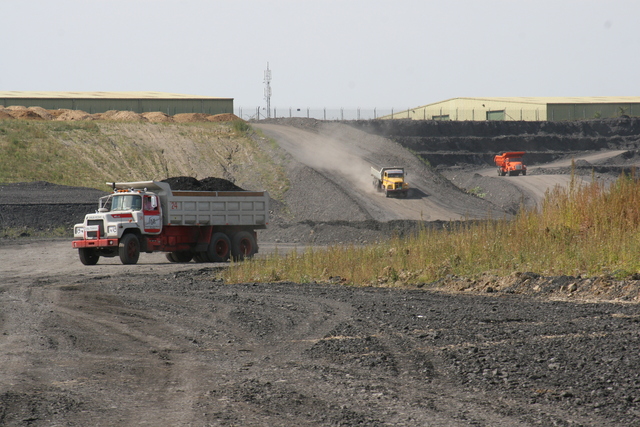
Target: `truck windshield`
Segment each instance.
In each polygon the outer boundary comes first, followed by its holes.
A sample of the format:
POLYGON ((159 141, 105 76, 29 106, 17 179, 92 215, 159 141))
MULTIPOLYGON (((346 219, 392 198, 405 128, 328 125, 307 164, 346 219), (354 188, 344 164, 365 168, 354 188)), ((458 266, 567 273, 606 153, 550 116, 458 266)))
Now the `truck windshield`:
POLYGON ((132 210, 137 211, 141 209, 142 205, 142 200, 140 195, 116 195, 112 197, 111 204, 111 211, 123 211, 132 210))
POLYGON ((401 172, 390 172, 386 175, 390 178, 403 178, 403 173, 401 172))

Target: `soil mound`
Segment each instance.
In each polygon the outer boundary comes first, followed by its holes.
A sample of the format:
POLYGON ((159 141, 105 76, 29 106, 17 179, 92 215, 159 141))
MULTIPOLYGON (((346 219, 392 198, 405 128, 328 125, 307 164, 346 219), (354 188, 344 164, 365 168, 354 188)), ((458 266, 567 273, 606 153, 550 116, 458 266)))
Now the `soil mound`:
POLYGON ((60 109, 56 110, 48 110, 38 106, 28 107, 16 105, 16 106, 0 107, 0 119, 47 120, 71 121, 76 120, 100 120, 117 121, 140 122, 152 122, 156 123, 165 122, 193 123, 196 122, 225 122, 239 120, 243 120, 234 114, 230 113, 219 114, 213 115, 201 113, 181 113, 171 116, 159 111, 143 113, 139 114, 132 111, 124 110, 111 110, 101 113, 89 114, 83 111, 79 110, 60 109))
POLYGON ((92 120, 93 118, 91 115, 81 110, 64 110, 61 114, 57 116, 55 120, 62 121, 67 121, 88 120, 92 120))
POLYGON ((71 111, 69 110, 61 109, 58 109, 54 110, 47 110, 53 121, 54 120, 56 119, 67 111, 71 111))
POLYGON ((10 115, 17 119, 28 120, 44 120, 44 118, 40 115, 34 111, 25 109, 26 110, 10 110, 10 115))
POLYGON ((154 123, 169 122, 173 122, 173 118, 170 116, 164 113, 160 112, 145 112, 147 113, 143 113, 140 115, 148 121, 154 123))
POLYGON ((147 121, 147 119, 140 114, 130 111, 118 111, 108 117, 108 118, 103 115, 101 118, 104 120, 121 121, 130 121, 134 122, 147 121))
POLYGON ((210 115, 201 113, 181 113, 173 116, 173 121, 183 123, 188 122, 202 122, 207 120, 210 115))
POLYGON ((234 114, 226 113, 224 114, 218 114, 207 117, 206 120, 212 122, 223 122, 227 121, 244 120, 234 114))
POLYGON ((37 114, 44 120, 52 120, 52 116, 49 112, 49 111, 41 107, 35 106, 33 107, 29 107, 28 110, 33 112, 37 114))
POLYGON ((205 178, 199 181, 195 177, 172 177, 161 181, 170 184, 172 190, 185 191, 244 191, 244 189, 225 179, 221 178, 211 177, 205 178))
POLYGON ((109 110, 103 113, 98 113, 94 116, 98 116, 99 114, 99 119, 104 120, 111 120, 115 114, 116 115, 118 112, 118 110, 109 110))

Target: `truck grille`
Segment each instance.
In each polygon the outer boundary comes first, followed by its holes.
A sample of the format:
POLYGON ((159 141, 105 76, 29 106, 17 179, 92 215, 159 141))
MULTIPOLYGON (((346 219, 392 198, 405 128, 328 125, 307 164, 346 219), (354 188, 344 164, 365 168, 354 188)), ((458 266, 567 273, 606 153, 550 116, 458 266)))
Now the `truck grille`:
POLYGON ((102 220, 87 220, 87 225, 91 226, 95 226, 95 225, 99 226, 99 230, 100 236, 98 236, 98 232, 93 231, 89 231, 86 233, 88 239, 97 239, 101 237, 105 237, 105 232, 104 221, 102 220))

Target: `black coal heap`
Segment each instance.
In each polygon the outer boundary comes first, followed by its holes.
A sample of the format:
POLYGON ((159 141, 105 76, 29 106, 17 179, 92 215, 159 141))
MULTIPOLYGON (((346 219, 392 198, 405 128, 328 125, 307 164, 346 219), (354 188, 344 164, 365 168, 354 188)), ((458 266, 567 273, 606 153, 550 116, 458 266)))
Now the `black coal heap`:
POLYGON ((230 181, 222 178, 208 177, 201 180, 191 177, 181 176, 183 177, 171 177, 161 181, 170 184, 172 190, 183 191, 244 191, 244 189, 240 188, 230 181))

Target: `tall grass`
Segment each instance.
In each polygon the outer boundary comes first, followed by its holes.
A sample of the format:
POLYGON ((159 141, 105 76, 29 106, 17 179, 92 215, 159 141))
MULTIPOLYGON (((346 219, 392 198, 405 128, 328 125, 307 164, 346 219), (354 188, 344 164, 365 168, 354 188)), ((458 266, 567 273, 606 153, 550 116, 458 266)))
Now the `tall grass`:
POLYGON ((622 176, 608 188, 604 183, 593 180, 588 184, 579 182, 574 176, 567 188, 557 187, 547 193, 540 209, 520 212, 514 220, 505 220, 451 223, 444 229, 432 229, 425 227, 415 236, 404 238, 394 238, 380 244, 365 246, 334 246, 324 249, 312 248, 284 255, 276 254, 233 265, 224 274, 227 282, 278 281, 308 282, 313 281, 337 281, 353 285, 394 286, 432 282, 451 274, 472 278, 485 273, 507 275, 515 271, 529 271, 547 275, 590 275, 609 274, 622 278, 640 272, 640 183, 632 176, 622 176))

